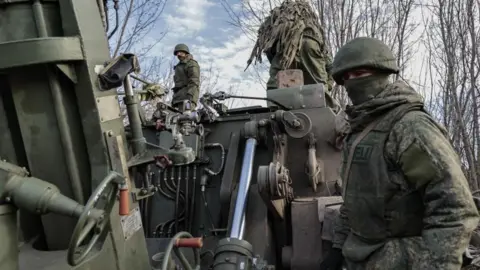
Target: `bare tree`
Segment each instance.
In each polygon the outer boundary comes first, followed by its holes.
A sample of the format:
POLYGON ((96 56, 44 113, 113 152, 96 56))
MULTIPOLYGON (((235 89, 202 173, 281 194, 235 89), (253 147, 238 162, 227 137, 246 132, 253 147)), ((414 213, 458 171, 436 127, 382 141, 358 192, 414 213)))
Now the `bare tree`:
POLYGON ((432 85, 439 89, 441 112, 438 116, 449 131, 452 142, 461 158, 465 171, 472 189, 478 190, 479 167, 480 157, 479 149, 480 143, 479 117, 480 93, 478 88, 480 59, 478 55, 478 50, 480 35, 478 26, 480 22, 479 15, 479 2, 474 0, 457 1, 451 0, 431 0, 423 6, 431 12, 432 17, 428 25, 427 40, 427 45, 433 56, 428 60, 432 71, 431 75, 432 85))
POLYGON ((112 7, 107 6, 107 10, 115 10, 115 15, 110 12, 109 21, 109 25, 115 25, 109 35, 111 52, 113 57, 117 56, 121 52, 133 52, 139 57, 146 55, 165 37, 167 31, 165 28, 154 35, 152 32, 159 29, 158 24, 160 16, 164 10, 167 0, 119 0, 106 3, 112 3, 112 7), (117 9, 114 8, 117 3, 117 9), (118 21, 116 20, 118 15, 118 21))
MULTIPOLYGON (((480 2, 476 0, 457 1, 453 0, 399 0, 395 1, 377 0, 317 0, 311 2, 318 13, 320 22, 325 28, 326 39, 334 53, 350 39, 360 36, 367 36, 379 38, 389 45, 396 54, 401 71, 397 78, 405 78, 426 97, 428 109, 448 128, 451 139, 461 158, 472 189, 477 189, 480 169, 480 133, 479 115, 480 91, 478 87, 479 79, 480 57, 478 51, 480 37, 479 26, 480 21, 479 8, 480 2)), ((282 1, 243 1, 242 5, 233 7, 223 3, 230 15, 232 25, 242 28, 243 32, 254 37, 255 32, 262 20, 272 7, 278 4, 282 1)), ((334 96, 345 106, 346 102, 345 92, 337 85, 334 90, 334 96)))
MULTIPOLYGON (((160 20, 160 16, 163 12, 166 6, 167 0, 114 0, 112 1, 104 0, 106 17, 106 30, 112 57, 116 57, 121 53, 129 52, 134 54, 140 59, 139 61, 142 72, 140 76, 147 81, 159 84, 167 82, 171 73, 164 70, 166 58, 162 56, 157 56, 152 53, 152 49, 164 38, 167 33, 167 29, 159 30, 158 24, 160 20), (158 30, 158 33, 153 32, 158 30)), ((142 103, 142 106, 152 106, 148 103, 142 103)))
MULTIPOLYGON (((162 56, 156 56, 151 52, 167 34, 167 28, 159 31, 158 25, 160 20, 160 16, 164 10, 167 0, 114 0, 112 1, 104 0, 105 20, 104 24, 109 42, 110 49, 112 57, 115 57, 122 53, 126 52, 135 54, 139 59, 140 66, 142 71, 139 76, 145 80, 161 86, 165 89, 171 88, 170 81, 171 74, 170 69, 165 69, 167 59, 162 56), (153 32, 158 30, 158 33, 153 32)), ((154 109, 154 104, 151 102, 142 102, 141 105, 144 110, 151 113, 154 109)), ((124 116, 126 112, 122 99, 119 101, 124 116)), ((134 83, 134 87, 141 87, 141 85, 134 83)))
MULTIPOLYGON (((416 43, 413 34, 421 23, 411 20, 412 15, 418 7, 413 0, 398 0, 394 1, 380 0, 316 0, 311 2, 318 15, 321 24, 324 28, 327 42, 333 53, 348 41, 359 36, 367 36, 379 38, 388 44, 398 56, 397 64, 403 69, 412 57, 416 43)), ((241 29, 251 40, 256 40, 256 31, 264 19, 273 8, 280 5, 283 0, 271 0, 259 1, 243 0, 240 5, 233 6, 225 0, 222 3, 230 18, 230 24, 241 29)), ((335 86, 333 90, 333 96, 344 106, 348 103, 348 99, 341 87, 335 86)), ((264 65, 256 68, 258 73, 268 67, 264 65)), ((398 76, 404 76, 401 72, 398 76)))

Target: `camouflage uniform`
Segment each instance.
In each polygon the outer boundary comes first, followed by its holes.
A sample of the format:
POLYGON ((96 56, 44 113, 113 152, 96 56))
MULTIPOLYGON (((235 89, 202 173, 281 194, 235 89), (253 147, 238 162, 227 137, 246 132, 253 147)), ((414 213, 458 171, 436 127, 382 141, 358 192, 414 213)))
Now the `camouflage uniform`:
POLYGON ((331 64, 330 52, 323 38, 324 36, 323 30, 318 23, 319 20, 307 2, 303 0, 292 1, 286 0, 278 7, 272 10, 270 16, 268 16, 259 29, 257 42, 248 61, 248 66, 255 57, 255 62, 261 62, 262 53, 265 53, 270 63, 269 79, 267 83, 267 90, 273 89, 277 89, 277 75, 278 71, 288 69, 302 69, 304 76, 304 84, 311 84, 324 83, 329 85, 329 91, 333 84, 333 79, 327 74, 327 69, 331 64))
MULTIPOLYGON (((347 136, 342 169, 344 202, 335 226, 334 248, 342 250, 348 269, 427 269, 458 270, 462 263, 462 254, 468 246, 470 235, 480 220, 458 157, 448 139, 446 132, 424 109, 423 98, 403 81, 389 83, 389 74, 399 71, 392 53, 381 41, 369 38, 356 38, 341 48, 334 60, 332 74, 337 83, 341 85, 345 83, 347 91, 354 105, 347 108, 352 132, 347 136), (374 75, 342 81, 344 72, 358 68, 370 68, 378 72, 374 75), (367 126, 373 127, 352 150, 352 143, 367 126)), ((322 269, 336 269, 337 265, 330 262, 334 267, 325 264, 322 269)))
POLYGON ((179 62, 174 68, 175 73, 174 76, 174 81, 175 85, 173 89, 174 94, 172 100, 172 105, 175 106, 181 103, 185 100, 188 100, 192 102, 193 108, 198 102, 199 97, 200 75, 200 68, 197 62, 189 52, 189 50, 187 46, 183 44, 180 44, 175 47, 174 54, 175 56, 178 51, 182 51, 187 53, 187 57, 179 62))
MULTIPOLYGON (((277 89, 277 73, 282 70, 289 69, 300 69, 303 71, 304 83, 305 85, 323 83, 328 85, 328 90, 332 90, 333 82, 327 72, 327 66, 331 65, 331 59, 324 49, 320 45, 324 41, 320 42, 318 38, 314 38, 305 34, 304 31, 304 37, 302 41, 300 49, 297 52, 290 66, 282 67, 281 63, 283 56, 280 54, 275 54, 276 48, 272 48, 273 53, 271 58, 269 72, 269 78, 267 82, 267 90, 277 89)), ((279 46, 278 42, 276 46, 279 46)))

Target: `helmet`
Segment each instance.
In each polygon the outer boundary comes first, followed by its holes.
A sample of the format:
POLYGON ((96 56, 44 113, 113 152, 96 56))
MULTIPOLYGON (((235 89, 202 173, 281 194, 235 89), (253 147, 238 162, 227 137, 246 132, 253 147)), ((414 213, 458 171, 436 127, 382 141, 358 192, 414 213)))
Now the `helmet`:
POLYGON ((399 68, 396 62, 396 58, 393 53, 387 45, 378 39, 366 37, 358 37, 348 42, 343 46, 339 50, 335 56, 332 65, 332 76, 337 84, 342 85, 344 84, 342 77, 345 72, 359 68, 370 68, 384 71, 392 73, 399 73, 399 68))
POLYGON ((184 44, 177 44, 174 49, 174 53, 172 54, 176 55, 178 53, 176 52, 182 51, 188 53, 190 53, 189 50, 188 46, 184 44))

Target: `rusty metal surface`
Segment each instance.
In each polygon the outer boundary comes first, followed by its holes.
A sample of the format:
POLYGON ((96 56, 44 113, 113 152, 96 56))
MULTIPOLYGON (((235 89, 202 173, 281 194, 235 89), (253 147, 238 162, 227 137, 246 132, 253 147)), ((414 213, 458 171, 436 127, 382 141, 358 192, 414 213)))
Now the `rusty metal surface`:
POLYGON ((298 69, 291 69, 287 70, 282 70, 277 73, 277 84, 278 88, 283 88, 296 87, 304 85, 304 81, 303 74, 302 70, 298 69))

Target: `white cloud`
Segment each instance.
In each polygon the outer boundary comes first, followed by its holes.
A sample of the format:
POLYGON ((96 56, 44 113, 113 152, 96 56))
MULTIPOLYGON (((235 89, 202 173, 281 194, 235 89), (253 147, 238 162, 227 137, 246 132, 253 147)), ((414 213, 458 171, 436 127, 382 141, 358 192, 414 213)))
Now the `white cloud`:
MULTIPOLYGON (((255 40, 253 40, 239 29, 235 28, 222 28, 213 26, 220 36, 225 36, 224 41, 217 46, 205 46, 203 42, 197 45, 193 45, 191 50, 200 64, 205 66, 211 64, 219 73, 219 77, 218 84, 221 90, 226 90, 232 85, 236 85, 239 91, 238 95, 261 97, 266 97, 265 83, 268 78, 268 70, 257 71, 252 64, 247 71, 244 71, 249 57, 254 46, 255 40)), ((251 7, 255 10, 263 10, 262 1, 250 1, 251 7)), ((266 105, 265 101, 251 100, 242 104, 255 105, 266 105)), ((238 3, 233 5, 234 10, 239 10, 242 4, 238 3)), ((251 18, 253 24, 246 23, 253 26, 255 18, 251 18)))
POLYGON ((189 35, 193 34, 205 28, 206 26, 206 16, 210 7, 214 5, 214 3, 207 0, 175 0, 174 14, 169 14, 164 18, 168 26, 176 36, 189 35))
MULTIPOLYGON (((218 83, 220 90, 226 90, 232 85, 237 85, 240 95, 262 97, 266 96, 264 85, 258 80, 253 79, 253 67, 249 68, 245 73, 244 71, 248 58, 253 47, 253 41, 244 35, 239 34, 234 38, 229 39, 219 46, 215 47, 209 47, 202 45, 194 45, 191 50, 196 59, 199 61, 200 65, 205 67, 211 64, 219 73, 219 78, 218 83)), ((263 105, 266 103, 262 101, 254 101, 246 103, 250 104, 263 105)), ((266 77, 268 74, 262 74, 262 77, 266 77)))
MULTIPOLYGON (((215 15, 212 7, 216 5, 217 1, 213 0, 177 0, 170 6, 173 11, 165 15, 164 19, 167 25, 169 32, 163 43, 163 48, 159 51, 158 55, 170 54, 170 45, 182 42, 188 43, 191 52, 199 63, 202 70, 206 71, 211 65, 218 73, 217 90, 227 90, 234 85, 238 91, 238 95, 261 97, 266 97, 265 83, 268 78, 268 71, 257 71, 252 64, 245 73, 246 63, 249 57, 255 41, 251 39, 239 29, 232 27, 220 27, 226 26, 224 22, 220 25, 206 24, 215 15), (204 36, 199 33, 211 32, 204 36), (212 38, 211 30, 216 38, 212 38), (222 40, 216 42, 217 39, 222 40)), ((246 101, 248 102, 235 103, 238 105, 266 105, 265 101, 246 101)), ((263 9, 261 1, 251 1, 252 7, 259 10, 263 9)), ((234 4, 234 8, 238 9, 241 4, 234 4)))

